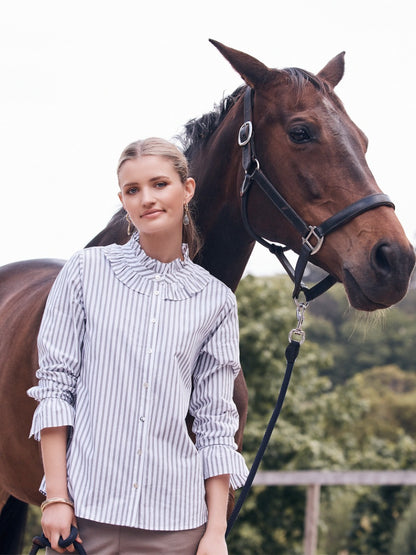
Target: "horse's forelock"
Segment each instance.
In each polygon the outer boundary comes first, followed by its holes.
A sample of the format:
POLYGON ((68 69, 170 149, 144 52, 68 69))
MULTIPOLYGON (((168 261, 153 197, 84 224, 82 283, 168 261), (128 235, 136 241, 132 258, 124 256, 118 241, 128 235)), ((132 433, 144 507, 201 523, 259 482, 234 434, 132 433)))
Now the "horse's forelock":
POLYGON ((286 68, 282 71, 286 74, 291 85, 295 87, 295 91, 298 98, 303 92, 308 83, 311 83, 316 90, 321 93, 326 94, 329 92, 328 85, 321 79, 317 76, 305 70, 295 67, 290 68, 286 68))

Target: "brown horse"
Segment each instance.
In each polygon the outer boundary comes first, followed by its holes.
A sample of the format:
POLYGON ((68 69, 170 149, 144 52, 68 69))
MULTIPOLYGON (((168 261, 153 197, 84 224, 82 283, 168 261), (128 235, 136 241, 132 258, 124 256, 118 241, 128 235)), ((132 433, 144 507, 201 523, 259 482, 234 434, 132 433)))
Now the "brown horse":
MULTIPOLYGON (((244 177, 237 137, 243 121, 244 90, 249 86, 254 92, 252 110, 258 163, 279 192, 306 223, 317 225, 358 200, 380 192, 365 160, 367 142, 364 135, 350 119, 333 89, 341 79, 344 71, 344 54, 337 55, 316 75, 294 68, 284 70, 270 69, 251 56, 214 42, 217 47, 247 83, 222 102, 215 111, 187 124, 183 138, 193 177, 197 180, 196 219, 204 240, 204 247, 196 260, 235 291, 255 243, 242 222, 240 188, 244 177)), ((0 389, 1 393, 0 418, 2 429, 0 440, 0 485, 3 503, 10 496, 24 502, 38 504, 41 499, 38 488, 42 472, 38 446, 27 437, 35 404, 24 392, 34 383, 37 364, 36 338, 46 298, 62 262, 39 260, 12 264, 0 270, 0 350, 1 356, 0 389)), ((382 205, 361 213, 328 236, 313 261, 343 283, 352 306, 367 311, 388 307, 405 296, 414 262, 414 253, 390 205, 382 205)), ((248 202, 247 216, 255 233, 272 241, 282 243, 299 252, 302 244, 300 234, 276 209, 260 188, 253 184, 248 202)), ((120 210, 103 231, 86 246, 100 245, 127 240, 125 220, 120 210)), ((236 382, 235 398, 241 417, 241 427, 236 437, 240 447, 246 412, 247 400, 244 378, 241 372, 236 382)), ((5 551, 6 540, 2 539, 0 551, 5 551)))

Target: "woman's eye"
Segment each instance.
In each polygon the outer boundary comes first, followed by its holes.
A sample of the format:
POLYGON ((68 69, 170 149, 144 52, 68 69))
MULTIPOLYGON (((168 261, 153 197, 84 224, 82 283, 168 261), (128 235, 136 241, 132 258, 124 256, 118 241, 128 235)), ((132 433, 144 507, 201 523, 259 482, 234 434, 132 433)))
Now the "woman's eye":
POLYGON ((310 142, 312 139, 311 135, 308 128, 307 127, 298 125, 298 126, 293 127, 289 132, 289 136, 292 142, 299 144, 310 142))
POLYGON ((158 182, 155 184, 156 188, 160 188, 158 189, 164 188, 167 184, 166 182, 162 181, 163 182, 158 182))
POLYGON ((127 190, 127 194, 132 195, 136 193, 138 189, 136 188, 138 187, 132 187, 127 190))

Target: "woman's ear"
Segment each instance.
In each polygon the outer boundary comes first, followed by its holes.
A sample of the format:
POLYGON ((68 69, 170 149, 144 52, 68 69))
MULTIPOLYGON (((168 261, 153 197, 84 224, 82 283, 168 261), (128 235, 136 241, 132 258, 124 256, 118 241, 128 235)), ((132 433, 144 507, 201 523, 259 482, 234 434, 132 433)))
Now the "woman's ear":
POLYGON ((192 178, 188 178, 185 182, 184 186, 185 192, 185 199, 184 199, 186 203, 189 203, 192 198, 193 198, 195 190, 196 184, 194 179, 192 178))

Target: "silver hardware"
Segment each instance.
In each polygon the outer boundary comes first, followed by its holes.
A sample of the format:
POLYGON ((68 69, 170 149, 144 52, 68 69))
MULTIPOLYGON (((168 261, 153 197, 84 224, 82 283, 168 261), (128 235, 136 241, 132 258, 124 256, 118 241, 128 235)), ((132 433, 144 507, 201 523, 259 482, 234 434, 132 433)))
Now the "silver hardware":
POLYGON ((247 145, 250 141, 253 134, 253 129, 252 122, 250 121, 245 121, 247 122, 243 123, 239 130, 238 137, 238 144, 239 146, 243 146, 247 145))
POLYGON ((255 172, 259 170, 260 169, 260 165, 258 159, 256 158, 252 161, 255 163, 255 167, 251 173, 248 173, 246 170, 246 175, 250 178, 252 178, 254 176, 255 172))
POLYGON ((305 301, 306 302, 301 302, 297 299, 293 299, 296 305, 297 327, 289 332, 288 338, 291 343, 292 340, 302 344, 305 340, 305 333, 303 329, 302 331, 302 327, 304 320, 304 315, 309 303, 305 301))
POLYGON ((288 337, 290 343, 292 340, 297 342, 301 345, 304 343, 305 339, 305 332, 296 328, 291 330, 288 337))
POLYGON ((309 226, 309 230, 310 230, 306 237, 302 237, 302 243, 307 245, 311 250, 311 255, 316 254, 320 249, 322 245, 324 240, 324 236, 320 236, 315 232, 316 226, 309 226), (314 247, 310 241, 310 239, 313 237, 317 242, 314 247))

